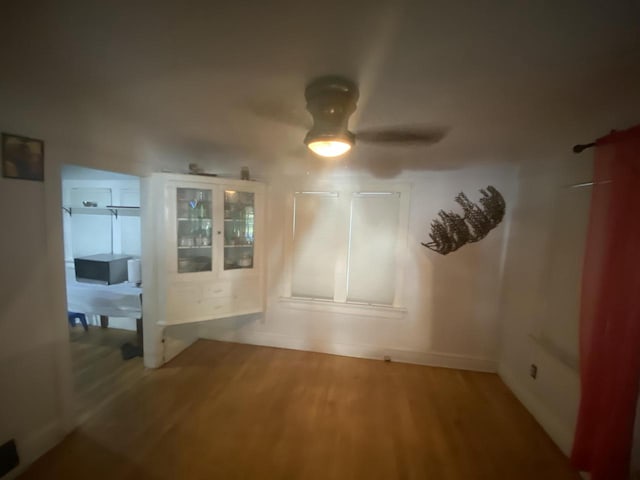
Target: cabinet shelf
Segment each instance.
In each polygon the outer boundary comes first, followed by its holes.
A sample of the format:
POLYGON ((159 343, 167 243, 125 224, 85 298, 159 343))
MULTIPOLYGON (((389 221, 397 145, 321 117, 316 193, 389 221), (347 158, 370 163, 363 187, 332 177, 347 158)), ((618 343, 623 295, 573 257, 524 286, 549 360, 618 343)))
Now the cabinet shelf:
POLYGON ((178 246, 177 248, 180 250, 184 250, 203 249, 211 249, 211 245, 203 246, 205 245, 199 246, 201 245, 197 246, 178 246))
POLYGON ((251 244, 241 245, 231 244, 227 244, 229 245, 224 245, 224 248, 251 248, 255 245, 251 244))
POLYGON ((186 217, 177 217, 177 220, 180 221, 191 221, 195 222, 202 221, 206 221, 211 222, 212 220, 212 218, 208 217, 199 218, 199 217, 190 218, 186 217))

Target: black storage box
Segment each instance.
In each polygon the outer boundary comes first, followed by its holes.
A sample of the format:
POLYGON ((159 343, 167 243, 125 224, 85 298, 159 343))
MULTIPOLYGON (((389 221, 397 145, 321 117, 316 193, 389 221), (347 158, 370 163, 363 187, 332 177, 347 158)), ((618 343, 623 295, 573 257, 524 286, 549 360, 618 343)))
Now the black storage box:
POLYGON ((76 280, 80 282, 98 283, 110 285, 125 282, 128 276, 127 261, 133 257, 122 255, 104 254, 95 255, 74 259, 76 280))

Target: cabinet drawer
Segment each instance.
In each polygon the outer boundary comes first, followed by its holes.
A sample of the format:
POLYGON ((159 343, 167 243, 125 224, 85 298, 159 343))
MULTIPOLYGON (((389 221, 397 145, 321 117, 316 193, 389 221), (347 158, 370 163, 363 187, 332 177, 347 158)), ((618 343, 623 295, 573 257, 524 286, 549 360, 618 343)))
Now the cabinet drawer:
POLYGON ((170 301, 167 306, 167 323, 183 323, 213 319, 225 314, 231 310, 233 301, 232 297, 214 297, 210 298, 200 298, 192 302, 188 302, 183 299, 170 301))
POLYGON ((194 283, 184 284, 174 284, 169 287, 167 298, 167 323, 183 323, 191 321, 199 321, 211 319, 224 315, 232 309, 234 298, 230 283, 194 283))
POLYGON ((195 283, 178 283, 170 285, 167 294, 167 321, 171 323, 176 322, 181 323, 193 317, 195 307, 202 298, 202 287, 195 283))
POLYGON ((245 297, 249 296, 253 297, 259 295, 260 295, 260 284, 258 278, 247 278, 245 279, 238 280, 230 283, 231 290, 234 296, 239 297, 245 297))
POLYGON ((187 304, 194 303, 202 297, 202 290, 200 286, 195 284, 187 284, 183 285, 174 285, 169 288, 167 299, 168 305, 175 304, 187 304))
POLYGON ((231 285, 228 283, 220 283, 216 284, 204 285, 202 288, 202 297, 205 299, 211 298, 230 297, 231 295, 231 285))
POLYGON ((226 313, 230 311, 232 306, 232 299, 228 297, 221 298, 214 298, 204 299, 198 304, 197 309, 201 317, 205 317, 213 319, 221 314, 226 313))

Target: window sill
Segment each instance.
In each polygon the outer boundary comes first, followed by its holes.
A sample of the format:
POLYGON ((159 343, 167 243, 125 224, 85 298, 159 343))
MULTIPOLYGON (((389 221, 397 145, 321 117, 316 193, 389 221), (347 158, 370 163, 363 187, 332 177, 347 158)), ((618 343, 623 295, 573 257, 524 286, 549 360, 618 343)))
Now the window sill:
POLYGON ((358 303, 338 303, 330 300, 290 297, 280 297, 279 302, 288 308, 292 309, 349 315, 373 317, 392 319, 402 319, 406 316, 407 312, 406 308, 358 303))

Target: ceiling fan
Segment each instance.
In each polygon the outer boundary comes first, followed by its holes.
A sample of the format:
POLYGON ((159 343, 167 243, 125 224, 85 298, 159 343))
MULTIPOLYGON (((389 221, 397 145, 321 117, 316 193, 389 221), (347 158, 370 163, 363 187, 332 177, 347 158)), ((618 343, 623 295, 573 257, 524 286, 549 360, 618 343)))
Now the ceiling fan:
POLYGON ((305 96, 307 103, 307 109, 313 118, 313 125, 304 138, 305 145, 314 153, 323 157, 338 157, 348 152, 355 145, 356 141, 379 144, 400 145, 431 145, 443 139, 447 132, 447 128, 437 127, 420 127, 402 126, 396 127, 367 129, 355 132, 349 131, 348 126, 349 118, 356 109, 359 93, 358 86, 352 81, 346 78, 338 76, 323 76, 314 80, 306 87, 305 96))

